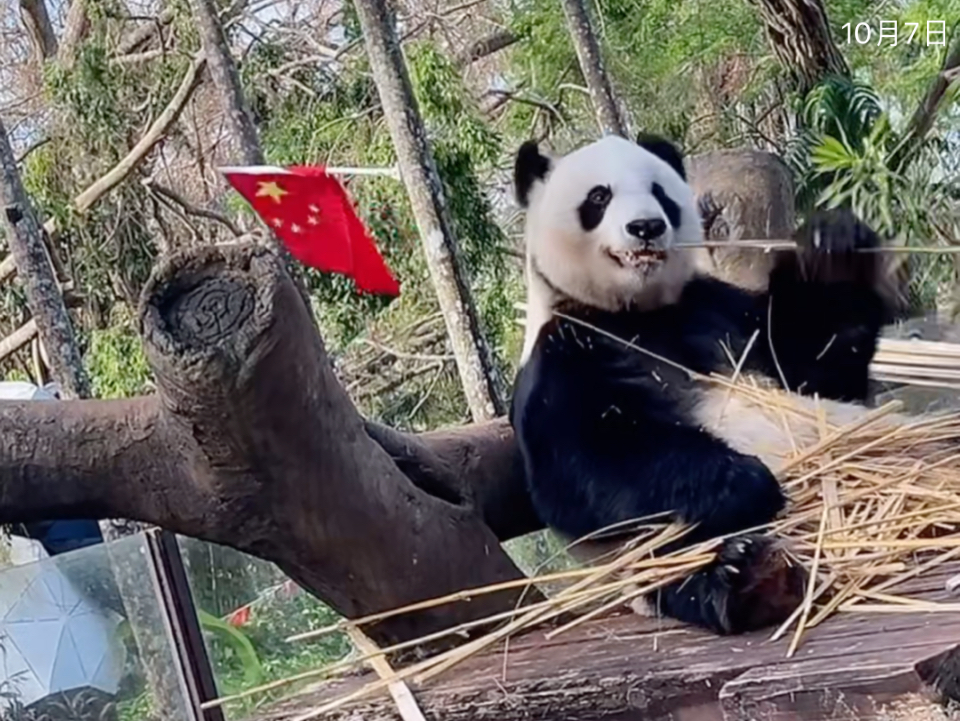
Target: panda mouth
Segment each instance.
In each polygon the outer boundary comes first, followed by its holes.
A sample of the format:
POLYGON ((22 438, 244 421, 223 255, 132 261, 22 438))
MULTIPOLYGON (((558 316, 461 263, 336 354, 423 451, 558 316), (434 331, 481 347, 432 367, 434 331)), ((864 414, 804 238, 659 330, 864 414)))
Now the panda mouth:
POLYGON ((607 248, 607 254, 621 267, 637 269, 644 269, 662 262, 666 260, 667 251, 652 249, 634 249, 622 251, 614 251, 607 248))

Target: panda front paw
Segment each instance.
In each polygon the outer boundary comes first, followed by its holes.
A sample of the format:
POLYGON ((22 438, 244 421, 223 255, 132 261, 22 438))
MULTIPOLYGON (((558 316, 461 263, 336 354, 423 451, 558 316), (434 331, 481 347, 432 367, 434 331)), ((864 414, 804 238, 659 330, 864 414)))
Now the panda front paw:
POLYGON ((802 269, 802 275, 806 280, 825 283, 848 282, 862 283, 873 286, 877 284, 882 262, 881 253, 863 252, 882 247, 880 239, 873 229, 850 211, 841 209, 816 212, 796 233, 797 257, 802 269))
POLYGON ((724 542, 711 569, 710 596, 719 625, 718 631, 727 634, 738 634, 766 627, 786 620, 801 603, 805 595, 806 574, 802 567, 792 561, 776 539, 762 534, 747 534, 728 539, 724 542))
POLYGON ((796 241, 801 252, 834 254, 847 253, 852 251, 878 248, 881 244, 879 238, 872 228, 849 210, 839 208, 815 212, 812 216, 797 232, 796 241))

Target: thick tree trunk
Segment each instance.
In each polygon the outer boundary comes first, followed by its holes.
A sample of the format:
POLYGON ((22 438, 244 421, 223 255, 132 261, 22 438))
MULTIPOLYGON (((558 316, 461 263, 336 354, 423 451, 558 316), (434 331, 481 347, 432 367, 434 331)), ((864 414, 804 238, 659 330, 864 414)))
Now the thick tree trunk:
MULTIPOLYGON (((278 258, 267 249, 240 245, 198 249, 169 259, 158 267, 144 290, 140 328, 159 389, 157 396, 127 400, 0 404, 0 522, 56 517, 122 517, 155 524, 179 533, 230 546, 271 561, 342 614, 355 617, 467 588, 522 576, 502 550, 492 527, 511 535, 539 527, 525 494, 522 473, 509 429, 502 420, 474 428, 410 437, 371 424, 369 432, 336 378, 307 311, 278 258), (382 447, 368 433, 384 438, 382 447)), ((521 594, 507 591, 384 621, 369 632, 384 645, 514 607, 521 594)))
POLYGON ((850 69, 832 37, 825 9, 821 0, 750 0, 758 7, 771 47, 781 66, 793 75, 801 94, 805 94, 828 75, 850 76, 850 69))
POLYGON ((221 106, 227 118, 230 140, 235 146, 235 156, 246 165, 262 165, 265 161, 255 126, 246 108, 239 76, 224 35, 214 0, 191 0, 199 28, 212 82, 221 100, 221 106))
POLYGON ((582 73, 587 84, 600 128, 603 133, 626 137, 627 131, 603 65, 602 52, 589 16, 585 0, 562 0, 563 8, 582 73))
POLYGON ((504 414, 505 406, 492 357, 482 332, 477 312, 461 261, 457 242, 445 206, 442 183, 435 165, 396 33, 390 8, 384 0, 356 0, 355 5, 362 28, 368 56, 398 160, 400 172, 406 187, 425 251, 427 261, 451 342, 466 399, 475 421, 486 420, 504 414))

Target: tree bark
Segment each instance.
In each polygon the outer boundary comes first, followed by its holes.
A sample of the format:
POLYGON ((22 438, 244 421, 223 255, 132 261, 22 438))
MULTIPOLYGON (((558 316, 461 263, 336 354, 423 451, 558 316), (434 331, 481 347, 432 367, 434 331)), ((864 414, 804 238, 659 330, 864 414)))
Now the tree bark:
POLYGON ((167 26, 171 24, 175 18, 174 12, 169 9, 165 9, 154 19, 143 24, 123 37, 117 45, 115 52, 115 56, 127 55, 144 49, 147 44, 167 26))
POLYGON ((605 134, 611 134, 627 137, 627 130, 620 112, 604 67, 601 49, 591 22, 585 0, 562 0, 562 5, 582 73, 587 85, 601 131, 605 134))
POLYGON ((35 63, 40 68, 47 60, 56 56, 58 49, 58 41, 51 22, 45 0, 20 0, 21 19, 29 36, 33 50, 35 63))
POLYGON ((0 165, 3 175, 0 184, 0 201, 4 208, 2 223, 7 236, 12 257, 20 275, 30 313, 35 320, 50 358, 53 376, 66 398, 84 398, 90 395, 89 380, 84 370, 73 328, 43 240, 43 231, 34 213, 21 181, 14 156, 5 127, 0 120, 0 165))
MULTIPOLYGON (((141 331, 159 394, 130 400, 29 403, 0 401, 0 523, 56 517, 128 517, 269 559, 347 618, 377 612, 462 589, 521 577, 489 526, 512 534, 539 526, 525 495, 522 473, 508 426, 501 420, 480 427, 408 437, 371 425, 371 433, 389 436, 385 448, 373 440, 334 374, 307 310, 278 258, 266 249, 245 245, 198 248, 163 261, 145 287, 140 312, 141 331), (432 484, 448 497, 424 490, 432 484), (499 505, 519 501, 512 509, 499 505)), ((384 621, 370 632, 382 646, 515 607, 521 593, 504 592, 384 621)))
POLYGON ((91 0, 72 0, 67 13, 58 51, 57 60, 58 64, 67 69, 71 68, 75 61, 77 53, 90 28, 90 22, 86 4, 91 0))
POLYGON ((261 165, 265 163, 255 125, 246 108, 241 83, 225 37, 214 0, 190 0, 199 28, 212 82, 221 100, 221 107, 227 118, 230 141, 235 147, 235 154, 246 165, 261 165))
POLYGON ((781 66, 793 75, 800 93, 804 95, 828 75, 850 77, 850 69, 832 37, 825 9, 821 0, 749 0, 758 7, 771 47, 781 66))
POLYGON ((425 129, 396 33, 392 12, 384 0, 357 0, 356 6, 373 75, 384 111, 384 116, 396 150, 399 167, 419 229, 428 265, 447 328, 467 402, 475 421, 487 420, 503 414, 506 408, 491 353, 483 334, 475 304, 463 268, 457 241, 446 209, 442 183, 429 147, 425 129))

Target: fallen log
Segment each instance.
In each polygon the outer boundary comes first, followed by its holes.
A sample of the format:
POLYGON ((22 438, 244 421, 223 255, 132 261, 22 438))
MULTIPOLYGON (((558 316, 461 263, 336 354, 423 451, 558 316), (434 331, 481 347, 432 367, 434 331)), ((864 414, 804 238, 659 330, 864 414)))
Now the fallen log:
MULTIPOLYGON (((525 492, 516 446, 505 421, 412 436, 364 422, 339 383, 303 301, 276 255, 251 243, 193 249, 161 261, 145 287, 140 309, 140 330, 158 389, 157 395, 117 401, 0 402, 0 523, 62 518, 126 518, 231 547, 274 562, 288 575, 349 619, 464 589, 523 577, 500 546, 500 538, 539 527, 525 492)), ((366 630, 379 645, 387 646, 515 607, 521 596, 517 589, 386 621, 366 630)))
MULTIPOLYGON (((588 721, 605 718, 633 721, 945 721, 951 717, 941 706, 960 700, 960 604, 938 613, 843 613, 812 629, 797 656, 786 659, 789 637, 770 642, 770 630, 737 637, 717 637, 666 619, 654 619, 625 614, 584 624, 547 640, 543 631, 534 631, 465 661, 441 677, 413 691, 426 717, 454 721, 553 719, 588 721)), ((375 680, 372 673, 319 683, 250 717, 249 721, 307 721, 315 710, 375 680)), ((390 696, 383 692, 323 714, 324 721, 401 721, 390 696)), ((933 601, 950 602, 943 581, 960 567, 954 563, 924 577, 905 582, 899 592, 933 601)))

